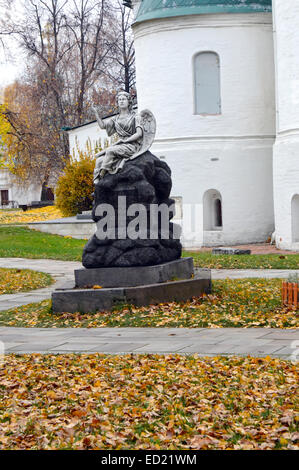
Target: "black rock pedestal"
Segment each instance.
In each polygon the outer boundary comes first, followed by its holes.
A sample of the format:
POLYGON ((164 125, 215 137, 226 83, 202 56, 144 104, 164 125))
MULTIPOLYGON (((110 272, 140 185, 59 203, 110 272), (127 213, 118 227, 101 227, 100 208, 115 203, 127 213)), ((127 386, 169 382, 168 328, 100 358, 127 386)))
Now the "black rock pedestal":
POLYGON ((75 285, 56 290, 52 295, 53 312, 90 312, 110 310, 118 304, 131 304, 139 306, 176 301, 185 301, 211 291, 211 277, 210 270, 200 270, 194 277, 193 258, 181 259, 180 227, 170 222, 175 214, 174 200, 169 197, 172 185, 171 171, 167 164, 147 151, 132 161, 128 160, 117 174, 106 174, 95 186, 92 218, 97 224, 96 234, 88 241, 83 252, 82 263, 85 269, 75 270, 75 285))
POLYGON ((93 220, 97 223, 97 231, 86 244, 83 251, 82 264, 86 268, 152 266, 175 260, 180 258, 182 249, 180 241, 180 227, 170 221, 175 214, 175 201, 170 196, 172 184, 170 167, 148 151, 135 159, 127 161, 122 170, 115 174, 107 174, 95 185, 94 200, 92 215, 93 220), (136 218, 137 213, 142 217, 142 229, 136 218), (107 206, 109 210, 108 217, 106 210, 107 206), (137 232, 134 233, 135 223, 137 232), (138 208, 143 211, 138 213, 138 208), (101 228, 105 227, 106 232, 101 228))
POLYGON ((203 293, 211 293, 211 273, 209 269, 198 270, 195 276, 193 272, 193 262, 192 257, 154 266, 131 268, 107 268, 80 270, 75 271, 76 287, 66 286, 54 291, 52 295, 52 307, 54 313, 65 312, 79 312, 84 313, 110 310, 120 304, 131 304, 137 306, 143 306, 160 303, 176 301, 186 301, 194 297, 200 297, 203 293))

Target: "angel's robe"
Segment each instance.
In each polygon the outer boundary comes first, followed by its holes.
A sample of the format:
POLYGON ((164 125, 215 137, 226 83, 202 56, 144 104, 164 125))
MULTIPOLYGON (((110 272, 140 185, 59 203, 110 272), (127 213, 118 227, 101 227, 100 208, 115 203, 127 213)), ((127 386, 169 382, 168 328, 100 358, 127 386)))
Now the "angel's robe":
MULTIPOLYGON (((142 143, 142 136, 139 139, 133 142, 112 145, 106 149, 106 153, 103 159, 99 158, 97 161, 96 167, 97 173, 102 169, 106 169, 109 173, 114 174, 122 168, 126 160, 131 158, 140 150, 142 143)), ((123 117, 119 115, 115 116, 104 122, 104 127, 109 137, 110 136, 116 133, 121 139, 125 139, 135 134, 138 127, 142 128, 139 117, 134 114, 129 114, 123 117)))

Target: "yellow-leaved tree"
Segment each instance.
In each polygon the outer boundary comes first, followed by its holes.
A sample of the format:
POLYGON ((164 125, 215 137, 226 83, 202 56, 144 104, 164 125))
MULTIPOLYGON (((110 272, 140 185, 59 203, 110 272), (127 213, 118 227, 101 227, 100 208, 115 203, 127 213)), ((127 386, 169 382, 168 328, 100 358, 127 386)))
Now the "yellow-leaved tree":
POLYGON ((9 158, 8 151, 7 143, 8 143, 11 127, 5 116, 5 106, 2 104, 0 104, 0 169, 7 168, 11 169, 11 162, 9 158))
MULTIPOLYGON (((87 144, 85 152, 78 149, 78 157, 73 156, 66 164, 63 174, 59 177, 56 189, 56 197, 55 199, 57 208, 61 210, 62 214, 67 217, 72 216, 83 211, 90 210, 92 206, 94 186, 93 181, 93 175, 95 164, 95 160, 92 153, 90 144, 87 144)), ((96 149, 96 151, 102 150, 99 146, 96 149)))

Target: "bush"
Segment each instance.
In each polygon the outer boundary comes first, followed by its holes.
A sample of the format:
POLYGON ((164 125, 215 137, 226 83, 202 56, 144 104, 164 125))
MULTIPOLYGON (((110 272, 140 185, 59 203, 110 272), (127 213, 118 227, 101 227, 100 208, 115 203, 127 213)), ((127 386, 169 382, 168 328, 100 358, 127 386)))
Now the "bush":
POLYGON ((64 216, 73 216, 82 211, 90 210, 92 207, 92 203, 93 199, 92 194, 94 190, 93 177, 93 173, 95 164, 95 160, 90 150, 88 148, 86 152, 79 152, 79 160, 72 157, 66 165, 64 173, 59 178, 56 188, 56 197, 55 199, 56 205, 61 211, 64 216))

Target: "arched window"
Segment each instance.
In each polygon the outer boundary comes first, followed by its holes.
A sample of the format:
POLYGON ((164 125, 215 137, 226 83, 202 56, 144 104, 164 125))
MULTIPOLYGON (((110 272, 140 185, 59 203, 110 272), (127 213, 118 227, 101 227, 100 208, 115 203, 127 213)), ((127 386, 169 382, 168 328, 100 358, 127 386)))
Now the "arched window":
POLYGON ((214 202, 214 206, 215 226, 217 228, 222 228, 222 206, 221 199, 217 198, 214 202))
POLYGON ((203 215, 204 227, 203 227, 205 231, 222 230, 223 225, 222 216, 222 199, 220 193, 216 190, 210 189, 204 193, 203 200, 203 215))
POLYGON ((293 196, 291 205, 292 221, 292 242, 294 243, 299 242, 299 195, 297 194, 293 196))
POLYGON ((220 80, 220 60, 218 54, 214 52, 201 52, 195 56, 194 60, 195 102, 195 114, 207 114, 214 115, 221 114, 221 103, 220 80))

